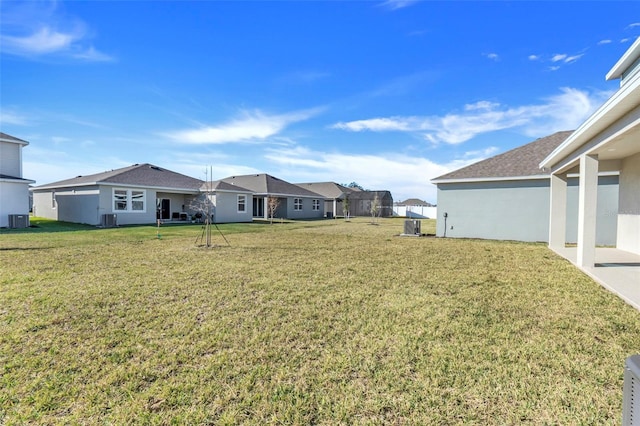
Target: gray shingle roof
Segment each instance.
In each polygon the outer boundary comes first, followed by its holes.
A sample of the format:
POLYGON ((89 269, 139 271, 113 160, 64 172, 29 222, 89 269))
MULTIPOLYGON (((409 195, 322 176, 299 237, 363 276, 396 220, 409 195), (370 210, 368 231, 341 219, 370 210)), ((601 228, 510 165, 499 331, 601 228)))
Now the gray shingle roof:
POLYGON ((321 195, 326 198, 335 199, 341 198, 344 193, 350 193, 354 191, 352 189, 341 185, 334 182, 314 182, 312 183, 297 183, 296 185, 302 188, 316 193, 321 195))
POLYGON ((480 180, 490 178, 506 178, 532 176, 542 176, 549 175, 549 171, 544 171, 538 167, 541 161, 545 158, 568 137, 574 132, 572 131, 560 131, 549 136, 541 138, 522 146, 446 174, 431 180, 437 182, 448 180, 452 180, 467 179, 471 180, 476 179, 480 180))
POLYGON ((203 182, 201 189, 203 191, 209 191, 207 190, 216 191, 242 192, 250 193, 254 191, 252 191, 246 188, 241 187, 238 185, 232 184, 219 180, 218 181, 208 182, 203 182))
POLYGON ((198 191, 202 185, 203 181, 146 163, 144 164, 138 164, 118 169, 90 175, 77 177, 47 184, 36 187, 35 189, 43 189, 61 187, 80 186, 100 183, 107 184, 118 184, 135 185, 149 187, 178 189, 198 191))
POLYGON ((269 194, 308 197, 325 198, 321 195, 267 174, 253 174, 249 175, 233 176, 222 179, 222 181, 249 189, 255 193, 260 194, 269 194))
POLYGON ((425 201, 415 198, 411 198, 404 201, 399 202, 395 205, 402 206, 421 206, 432 207, 432 204, 429 203, 425 201))

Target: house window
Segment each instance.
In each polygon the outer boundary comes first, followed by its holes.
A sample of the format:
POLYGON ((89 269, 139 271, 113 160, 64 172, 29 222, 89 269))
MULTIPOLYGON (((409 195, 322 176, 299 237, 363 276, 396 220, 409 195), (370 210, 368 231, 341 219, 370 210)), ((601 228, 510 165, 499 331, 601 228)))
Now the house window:
POLYGON ((145 190, 113 189, 113 193, 114 211, 129 212, 146 212, 146 192, 145 190))
POLYGON ((137 191, 133 190, 131 192, 132 204, 131 202, 132 208, 132 210, 137 211, 143 211, 144 209, 144 191, 137 191))
POLYGON ((315 211, 319 211, 320 209, 320 200, 318 199, 313 199, 312 202, 312 210, 315 211))
POLYGON ((301 198, 294 198, 294 211, 299 211, 303 210, 302 206, 303 206, 301 198))
POLYGON ((119 211, 126 211, 127 209, 127 190, 114 190, 114 210, 119 211))
POLYGON ((56 194, 55 190, 53 191, 52 192, 52 209, 56 209, 57 205, 56 194))
POLYGON ((238 195, 237 198, 237 209, 238 213, 245 213, 246 211, 246 195, 238 195))

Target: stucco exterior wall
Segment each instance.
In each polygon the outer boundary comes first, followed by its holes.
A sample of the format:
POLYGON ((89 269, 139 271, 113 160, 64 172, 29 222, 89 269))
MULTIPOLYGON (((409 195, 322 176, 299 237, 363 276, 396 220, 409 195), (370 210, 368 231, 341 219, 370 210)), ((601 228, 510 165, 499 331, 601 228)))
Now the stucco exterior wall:
POLYGON ((214 218, 215 223, 252 222, 253 197, 252 194, 243 193, 221 192, 217 192, 211 197, 215 207, 214 218), (238 195, 243 195, 245 198, 245 212, 238 212, 238 195))
POLYGON ((640 153, 623 160, 620 175, 620 186, 618 224, 618 248, 630 252, 640 254, 640 153))
POLYGON ((25 214, 29 215, 29 187, 28 183, 4 181, 0 183, 0 227, 7 227, 9 224, 9 220, 8 216, 11 214, 17 214, 21 215, 25 214))
POLYGON ((0 174, 2 174, 18 178, 22 178, 21 150, 22 146, 21 144, 5 142, 0 142, 0 174))
POLYGON ((313 210, 313 200, 312 198, 292 197, 288 197, 286 204, 287 213, 286 217, 290 219, 310 219, 321 218, 324 216, 323 203, 323 198, 316 198, 319 203, 319 210, 313 210), (299 198, 302 200, 302 210, 294 210, 295 206, 294 199, 299 198))
POLYGON ((97 186, 87 186, 85 187, 79 187, 75 189, 37 190, 33 192, 33 215, 55 220, 96 225, 100 223, 98 208, 99 195, 97 186))
MULTIPOLYGON (((438 212, 436 232, 438 236, 445 236, 445 222, 444 213, 447 212, 446 225, 446 237, 463 238, 475 238, 537 242, 547 242, 549 229, 549 179, 544 179, 533 180, 438 184, 438 212)), ((617 227, 615 210, 618 202, 618 177, 601 177, 598 192, 598 224, 597 243, 601 245, 615 245, 617 227)), ((577 202, 578 198, 577 183, 576 179, 570 179, 567 191, 567 242, 575 242, 577 238, 577 202)))

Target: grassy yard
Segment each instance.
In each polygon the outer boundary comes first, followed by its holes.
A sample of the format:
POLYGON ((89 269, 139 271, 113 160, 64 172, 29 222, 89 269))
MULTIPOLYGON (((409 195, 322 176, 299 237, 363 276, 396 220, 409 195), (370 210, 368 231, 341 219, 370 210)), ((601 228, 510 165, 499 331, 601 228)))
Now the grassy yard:
MULTIPOLYGON (((194 225, 163 227, 160 240, 154 227, 130 227, 102 230, 33 220, 40 228, 0 232, 0 424, 439 424, 620 424, 624 358, 640 351, 640 314, 540 244, 448 239, 400 237, 403 220, 382 218, 376 226, 363 219, 220 226, 231 246, 214 231, 215 249, 205 249, 194 244, 202 229, 194 225)), ((434 222, 423 221, 423 232, 433 232, 434 222)))

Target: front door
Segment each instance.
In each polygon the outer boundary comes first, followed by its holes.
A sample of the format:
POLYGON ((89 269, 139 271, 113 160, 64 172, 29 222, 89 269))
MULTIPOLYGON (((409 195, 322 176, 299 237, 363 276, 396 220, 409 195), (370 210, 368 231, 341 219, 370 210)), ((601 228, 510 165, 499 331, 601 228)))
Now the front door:
POLYGON ((157 219, 167 220, 170 219, 171 215, 170 206, 170 199, 157 199, 157 219))

